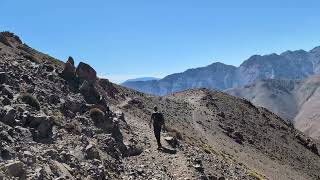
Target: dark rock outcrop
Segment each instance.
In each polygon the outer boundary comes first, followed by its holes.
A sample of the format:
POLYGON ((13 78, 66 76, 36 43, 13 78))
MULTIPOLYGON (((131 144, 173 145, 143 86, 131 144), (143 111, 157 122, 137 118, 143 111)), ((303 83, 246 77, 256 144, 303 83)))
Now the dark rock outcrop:
POLYGON ((76 68, 75 68, 73 59, 70 56, 69 58, 65 64, 65 66, 61 74, 61 77, 68 81, 69 81, 73 82, 77 80, 76 73, 76 68))
POLYGON ((81 93, 84 97, 87 103, 91 104, 95 104, 99 101, 101 97, 95 86, 95 84, 92 84, 90 81, 84 80, 82 84, 79 89, 81 93))
POLYGON ((83 62, 80 62, 77 68, 76 69, 76 73, 78 78, 83 81, 85 80, 89 82, 90 83, 94 83, 97 79, 96 71, 89 65, 83 62))

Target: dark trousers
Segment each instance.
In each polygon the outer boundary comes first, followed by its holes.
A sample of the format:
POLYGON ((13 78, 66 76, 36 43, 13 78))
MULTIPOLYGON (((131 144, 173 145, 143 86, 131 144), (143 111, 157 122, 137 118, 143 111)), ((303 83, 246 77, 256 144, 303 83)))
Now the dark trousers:
POLYGON ((161 126, 154 126, 154 134, 156 138, 158 146, 161 147, 160 134, 161 136, 161 126))

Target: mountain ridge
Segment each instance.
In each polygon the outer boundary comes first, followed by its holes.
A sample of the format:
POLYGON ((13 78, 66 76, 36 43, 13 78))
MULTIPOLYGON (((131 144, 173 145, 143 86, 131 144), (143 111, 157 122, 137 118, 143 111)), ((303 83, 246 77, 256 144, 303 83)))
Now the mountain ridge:
POLYGON ((320 52, 319 47, 316 47, 307 52, 303 50, 287 51, 280 54, 275 53, 264 55, 253 55, 246 60, 238 67, 217 62, 205 67, 193 68, 180 73, 176 73, 169 75, 164 78, 157 81, 150 81, 133 83, 123 83, 124 86, 146 93, 156 95, 163 95, 194 88, 203 88, 223 90, 230 88, 240 87, 251 83, 256 80, 265 79, 303 79, 309 76, 320 72, 320 52))
POLYGON ((137 78, 129 79, 123 82, 124 83, 131 82, 144 81, 159 80, 160 80, 160 78, 152 77, 141 77, 137 78))

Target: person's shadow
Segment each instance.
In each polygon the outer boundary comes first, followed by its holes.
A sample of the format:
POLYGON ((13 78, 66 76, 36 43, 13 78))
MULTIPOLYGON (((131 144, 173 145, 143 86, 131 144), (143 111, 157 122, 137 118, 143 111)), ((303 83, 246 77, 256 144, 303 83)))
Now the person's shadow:
POLYGON ((177 151, 173 149, 169 149, 165 147, 163 147, 159 150, 161 151, 168 154, 176 154, 177 152, 177 151))

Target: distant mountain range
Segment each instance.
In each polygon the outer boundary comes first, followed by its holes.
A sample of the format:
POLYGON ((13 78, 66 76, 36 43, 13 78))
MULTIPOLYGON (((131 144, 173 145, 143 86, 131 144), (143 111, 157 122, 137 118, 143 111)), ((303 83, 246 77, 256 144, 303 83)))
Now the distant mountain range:
POLYGON ((244 87, 231 89, 226 90, 227 93, 250 100, 253 104, 264 107, 270 110, 284 118, 294 123, 296 128, 304 132, 310 136, 316 138, 320 138, 320 110, 320 76, 316 75, 300 81, 290 80, 271 80, 273 79, 257 81, 250 85, 244 87))
POLYGON ((160 78, 152 77, 141 77, 139 78, 129 79, 122 83, 134 82, 141 81, 149 81, 156 80, 160 80, 160 78))
POLYGON ((281 79, 298 80, 303 79, 311 75, 318 74, 320 71, 320 47, 317 47, 309 51, 300 50, 292 51, 287 51, 280 54, 271 54, 262 56, 258 55, 255 55, 246 60, 238 67, 217 62, 205 67, 202 67, 194 69, 189 69, 184 72, 169 75, 164 78, 159 80, 143 81, 131 81, 121 84, 124 86, 142 92, 155 95, 163 95, 194 88, 204 88, 222 90, 240 87, 253 83, 257 80, 268 79, 281 79))

